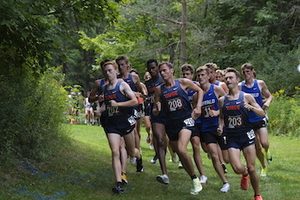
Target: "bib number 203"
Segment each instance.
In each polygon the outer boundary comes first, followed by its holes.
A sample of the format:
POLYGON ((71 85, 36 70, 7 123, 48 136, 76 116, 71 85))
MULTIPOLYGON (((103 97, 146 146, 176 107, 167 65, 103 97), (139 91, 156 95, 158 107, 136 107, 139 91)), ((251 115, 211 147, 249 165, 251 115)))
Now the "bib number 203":
POLYGON ((243 125, 242 118, 241 116, 230 116, 228 119, 228 127, 231 128, 237 128, 242 126, 243 125))

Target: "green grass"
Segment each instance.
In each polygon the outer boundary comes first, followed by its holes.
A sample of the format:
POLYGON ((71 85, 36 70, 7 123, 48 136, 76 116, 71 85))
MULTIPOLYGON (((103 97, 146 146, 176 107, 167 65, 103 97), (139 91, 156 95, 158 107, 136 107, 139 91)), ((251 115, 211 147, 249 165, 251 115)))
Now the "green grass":
MULTIPOLYGON (((8 168, 1 165, 0 178, 1 183, 0 192, 0 199, 18 199, 39 200, 54 199, 69 200, 78 199, 82 200, 87 199, 157 199, 186 199, 221 200, 236 199, 238 200, 251 199, 253 195, 253 191, 251 187, 246 191, 239 190, 239 176, 233 173, 230 165, 226 165, 230 172, 226 174, 232 189, 227 193, 222 193, 218 190, 223 185, 213 169, 211 162, 202 151, 203 162, 208 178, 209 176, 208 184, 204 185, 204 189, 196 196, 190 195, 191 181, 187 174, 184 170, 178 168, 178 164, 169 162, 169 154, 167 154, 167 165, 170 181, 170 185, 163 185, 157 182, 155 178, 160 172, 159 164, 150 164, 149 162, 154 154, 154 151, 149 149, 149 144, 146 143, 146 133, 142 128, 142 136, 141 145, 143 156, 145 172, 141 173, 135 173, 135 167, 128 162, 127 171, 129 183, 125 188, 125 194, 117 195, 112 194, 111 189, 115 184, 114 177, 111 166, 111 156, 106 137, 101 127, 96 126, 76 125, 66 125, 72 133, 70 136, 70 144, 65 147, 56 155, 50 158, 47 162, 39 163, 28 162, 20 163, 16 167, 8 168)), ((300 156, 299 138, 290 138, 279 136, 270 136, 269 138, 274 159, 273 163, 268 170, 268 176, 261 179, 261 194, 265 200, 295 200, 300 198, 300 192, 299 188, 300 184, 300 156)), ((257 161, 257 168, 260 172, 260 168, 257 161)), ((189 150, 191 153, 191 148, 189 145, 189 150)))

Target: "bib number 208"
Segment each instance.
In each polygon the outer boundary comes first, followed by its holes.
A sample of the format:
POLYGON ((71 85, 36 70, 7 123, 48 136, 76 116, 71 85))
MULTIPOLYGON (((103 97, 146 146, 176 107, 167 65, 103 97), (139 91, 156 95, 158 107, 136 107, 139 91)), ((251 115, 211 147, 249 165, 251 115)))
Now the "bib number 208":
POLYGON ((183 106, 181 99, 182 98, 177 98, 169 100, 168 99, 168 103, 169 111, 176 111, 177 109, 181 109, 183 106))

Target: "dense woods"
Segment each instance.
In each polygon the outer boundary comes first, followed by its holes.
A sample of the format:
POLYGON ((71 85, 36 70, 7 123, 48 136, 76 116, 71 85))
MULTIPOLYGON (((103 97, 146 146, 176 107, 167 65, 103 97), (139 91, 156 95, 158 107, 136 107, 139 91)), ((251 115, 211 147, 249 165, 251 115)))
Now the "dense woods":
MULTIPOLYGON (((252 63, 256 69, 258 78, 265 80, 272 94, 282 89, 290 97, 299 93, 297 89, 300 85, 300 74, 297 70, 300 58, 300 0, 196 0, 192 1, 186 0, 177 1, 171 0, 145 0, 133 1, 82 0, 70 1, 66 0, 56 1, 42 0, 38 1, 28 0, 1 0, 0 5, 0 16, 1 20, 0 33, 0 78, 1 84, 0 149, 1 155, 16 155, 34 158, 42 159, 51 153, 50 146, 55 144, 63 134, 59 125, 64 119, 62 114, 65 109, 67 91, 61 87, 79 85, 79 90, 84 94, 91 89, 93 81, 101 75, 99 71, 99 63, 104 59, 115 59, 118 55, 125 54, 129 56, 133 68, 138 70, 142 76, 145 71, 145 64, 148 59, 154 58, 160 61, 171 61, 178 68, 184 63, 189 63, 197 67, 209 62, 215 62, 222 69, 233 67, 239 69, 242 64, 246 62, 252 63)), ((179 76, 178 69, 175 75, 179 76)))

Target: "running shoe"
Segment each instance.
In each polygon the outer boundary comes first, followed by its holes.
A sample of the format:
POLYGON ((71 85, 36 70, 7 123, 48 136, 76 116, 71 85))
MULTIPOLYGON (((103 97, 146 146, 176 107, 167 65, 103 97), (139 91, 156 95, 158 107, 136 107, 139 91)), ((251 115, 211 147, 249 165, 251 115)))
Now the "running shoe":
POLYGON ((165 174, 161 175, 157 175, 156 180, 161 183, 166 185, 169 184, 169 179, 167 175, 165 174))
POLYGON ((177 154, 174 152, 172 156, 172 162, 174 163, 178 163, 179 162, 177 158, 177 154))
POLYGON ((183 166, 180 160, 178 166, 179 169, 183 169, 183 166))
POLYGON ((201 175, 200 178, 200 183, 202 184, 206 184, 207 182, 207 178, 208 180, 207 176, 203 175, 201 175))
POLYGON ((155 164, 158 158, 156 154, 151 160, 150 162, 151 164, 155 164))
POLYGON ((267 176, 267 168, 262 168, 261 171, 260 176, 265 177, 267 176))
POLYGON ((248 190, 249 185, 248 180, 249 180, 248 175, 246 176, 241 175, 241 179, 240 184, 242 190, 248 190))
POLYGON ((113 193, 119 194, 124 193, 124 190, 122 186, 120 185, 117 186, 113 188, 112 189, 113 193))
POLYGON ((136 162, 136 172, 143 172, 143 168, 142 157, 139 158, 141 159, 137 159, 136 162))
POLYGON ((121 177, 123 185, 124 184, 128 184, 127 176, 126 173, 122 172, 121 177))
POLYGON ((267 153, 266 151, 266 157, 268 164, 271 164, 273 161, 272 155, 269 150, 267 153))
POLYGON ((228 171, 226 167, 225 163, 222 163, 221 165, 223 169, 224 173, 224 174, 228 172, 228 171))
POLYGON ((193 187, 190 191, 190 194, 195 195, 196 195, 203 189, 199 179, 197 176, 197 178, 192 180, 193 182, 193 187))
POLYGON ((137 159, 136 157, 130 157, 130 162, 131 164, 135 164, 137 159))
POLYGON ((262 196, 258 195, 259 196, 256 196, 255 195, 254 200, 263 200, 262 196))
POLYGON ((229 191, 230 187, 229 183, 225 183, 224 185, 223 183, 223 186, 220 190, 220 191, 225 193, 229 191))

